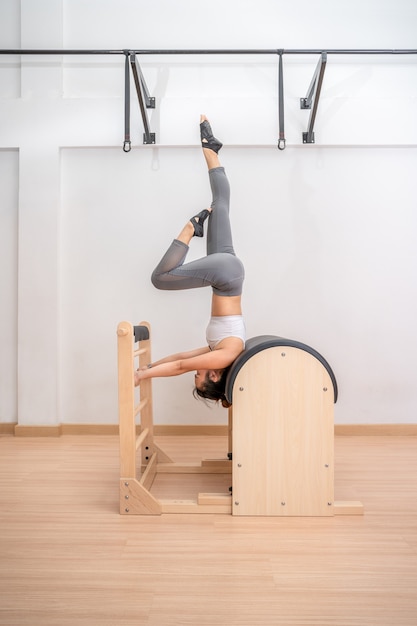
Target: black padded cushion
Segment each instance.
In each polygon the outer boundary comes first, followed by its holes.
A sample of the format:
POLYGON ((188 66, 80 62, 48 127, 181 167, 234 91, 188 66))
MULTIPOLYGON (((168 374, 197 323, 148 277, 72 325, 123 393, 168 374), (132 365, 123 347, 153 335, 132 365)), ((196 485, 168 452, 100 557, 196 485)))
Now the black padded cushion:
POLYGON ((139 325, 133 327, 134 333, 134 341, 136 342, 149 339, 149 332, 148 327, 139 325))
POLYGON ((324 358, 314 349, 300 342, 272 335, 262 335, 247 339, 244 350, 234 362, 231 367, 226 378, 225 395, 228 402, 232 403, 233 386, 237 375, 244 364, 254 355, 266 349, 279 346, 286 347, 294 347, 300 349, 309 353, 319 360, 326 369, 329 374, 333 384, 334 392, 334 402, 337 403, 338 391, 336 379, 330 366, 324 358))

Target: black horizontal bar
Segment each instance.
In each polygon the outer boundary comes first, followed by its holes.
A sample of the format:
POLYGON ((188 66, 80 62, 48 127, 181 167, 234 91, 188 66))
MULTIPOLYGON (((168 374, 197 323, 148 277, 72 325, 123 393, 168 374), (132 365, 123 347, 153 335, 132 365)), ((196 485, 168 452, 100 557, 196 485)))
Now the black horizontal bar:
POLYGON ((21 49, 0 49, 0 54, 7 55, 125 55, 131 53, 139 55, 259 55, 294 54, 298 55, 319 54, 323 53, 341 55, 400 55, 417 54, 417 49, 286 49, 215 49, 209 50, 195 49, 183 50, 171 49, 163 50, 135 49, 113 50, 67 50, 21 49))

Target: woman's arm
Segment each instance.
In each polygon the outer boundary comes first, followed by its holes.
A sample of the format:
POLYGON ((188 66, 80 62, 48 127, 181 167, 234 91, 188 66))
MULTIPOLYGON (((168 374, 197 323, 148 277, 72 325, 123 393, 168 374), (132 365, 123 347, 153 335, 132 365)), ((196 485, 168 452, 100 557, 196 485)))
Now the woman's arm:
POLYGON ((135 385, 139 385, 141 380, 150 378, 161 377, 168 377, 180 375, 194 370, 203 369, 223 369, 230 365, 237 357, 242 350, 242 343, 240 339, 236 338, 229 338, 222 342, 223 346, 212 351, 207 347, 180 354, 181 358, 171 360, 175 355, 172 356, 152 364, 150 368, 142 368, 135 372, 135 385))
POLYGON ((209 346, 204 346, 204 347, 196 349, 189 351, 178 353, 170 355, 152 363, 152 368, 153 368, 161 364, 168 363, 175 361, 186 359, 206 353, 210 351, 209 346))
POLYGON ((192 368, 183 367, 189 360, 200 356, 210 352, 209 346, 204 346, 204 347, 167 356, 155 362, 149 364, 135 371, 135 386, 139 385, 141 380, 156 377, 169 377, 179 375, 191 370, 192 368))

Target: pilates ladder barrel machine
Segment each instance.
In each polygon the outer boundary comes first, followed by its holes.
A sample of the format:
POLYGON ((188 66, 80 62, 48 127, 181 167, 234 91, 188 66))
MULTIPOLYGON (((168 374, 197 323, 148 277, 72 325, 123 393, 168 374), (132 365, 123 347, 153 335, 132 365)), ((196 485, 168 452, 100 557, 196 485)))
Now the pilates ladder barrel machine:
POLYGON ((318 352, 302 343, 270 335, 255 337, 247 341, 245 348, 230 370, 226 384, 226 398, 233 404, 229 411, 229 454, 223 459, 202 460, 199 465, 174 463, 154 442, 152 407, 152 379, 143 380, 139 388, 140 401, 135 405, 134 370, 151 362, 150 324, 145 321, 134 327, 130 322, 121 322, 117 327, 118 348, 119 423, 120 443, 120 514, 213 513, 254 516, 333 516, 339 514, 363 514, 361 502, 342 502, 334 499, 334 431, 333 406, 337 399, 337 383, 330 366, 318 352), (184 473, 231 474, 232 493, 199 493, 194 500, 162 500, 152 496, 151 489, 156 476, 161 473, 180 474, 184 473), (140 415, 139 435, 136 426, 136 415, 140 415), (136 462, 140 454, 140 466, 136 462))

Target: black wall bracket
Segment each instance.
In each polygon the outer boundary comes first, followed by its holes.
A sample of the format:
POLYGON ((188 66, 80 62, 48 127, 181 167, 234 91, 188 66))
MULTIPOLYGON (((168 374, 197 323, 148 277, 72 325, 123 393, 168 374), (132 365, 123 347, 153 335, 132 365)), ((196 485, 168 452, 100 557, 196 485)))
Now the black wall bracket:
POLYGON ((155 107, 155 98, 150 97, 143 75, 136 56, 159 55, 279 55, 278 82, 279 116, 279 133, 278 146, 279 150, 284 150, 286 145, 284 123, 283 55, 320 55, 320 59, 316 69, 306 97, 300 99, 300 109, 311 109, 307 132, 302 133, 303 144, 315 143, 313 131, 328 54, 341 55, 417 55, 417 49, 329 49, 325 52, 321 49, 277 49, 189 49, 184 50, 174 49, 143 49, 137 50, 127 49, 105 50, 65 49, 0 49, 0 55, 51 55, 55 56, 70 55, 125 55, 125 141, 122 149, 126 152, 131 151, 130 130, 130 65, 133 73, 144 129, 143 144, 156 144, 156 138, 155 133, 151 133, 146 109, 155 107))
POLYGON ((302 134, 303 143, 306 144, 315 143, 315 138, 313 130, 317 112, 323 79, 327 61, 327 52, 322 52, 314 74, 307 93, 306 97, 300 99, 300 109, 311 109, 308 126, 308 130, 302 134))
POLYGON ((154 109, 156 105, 156 99, 150 96, 144 77, 135 52, 131 51, 125 51, 125 139, 123 149, 126 153, 131 150, 130 130, 130 82, 129 63, 131 68, 134 80, 144 129, 143 140, 143 144, 156 144, 156 134, 150 132, 150 127, 147 113, 147 109, 154 109))

